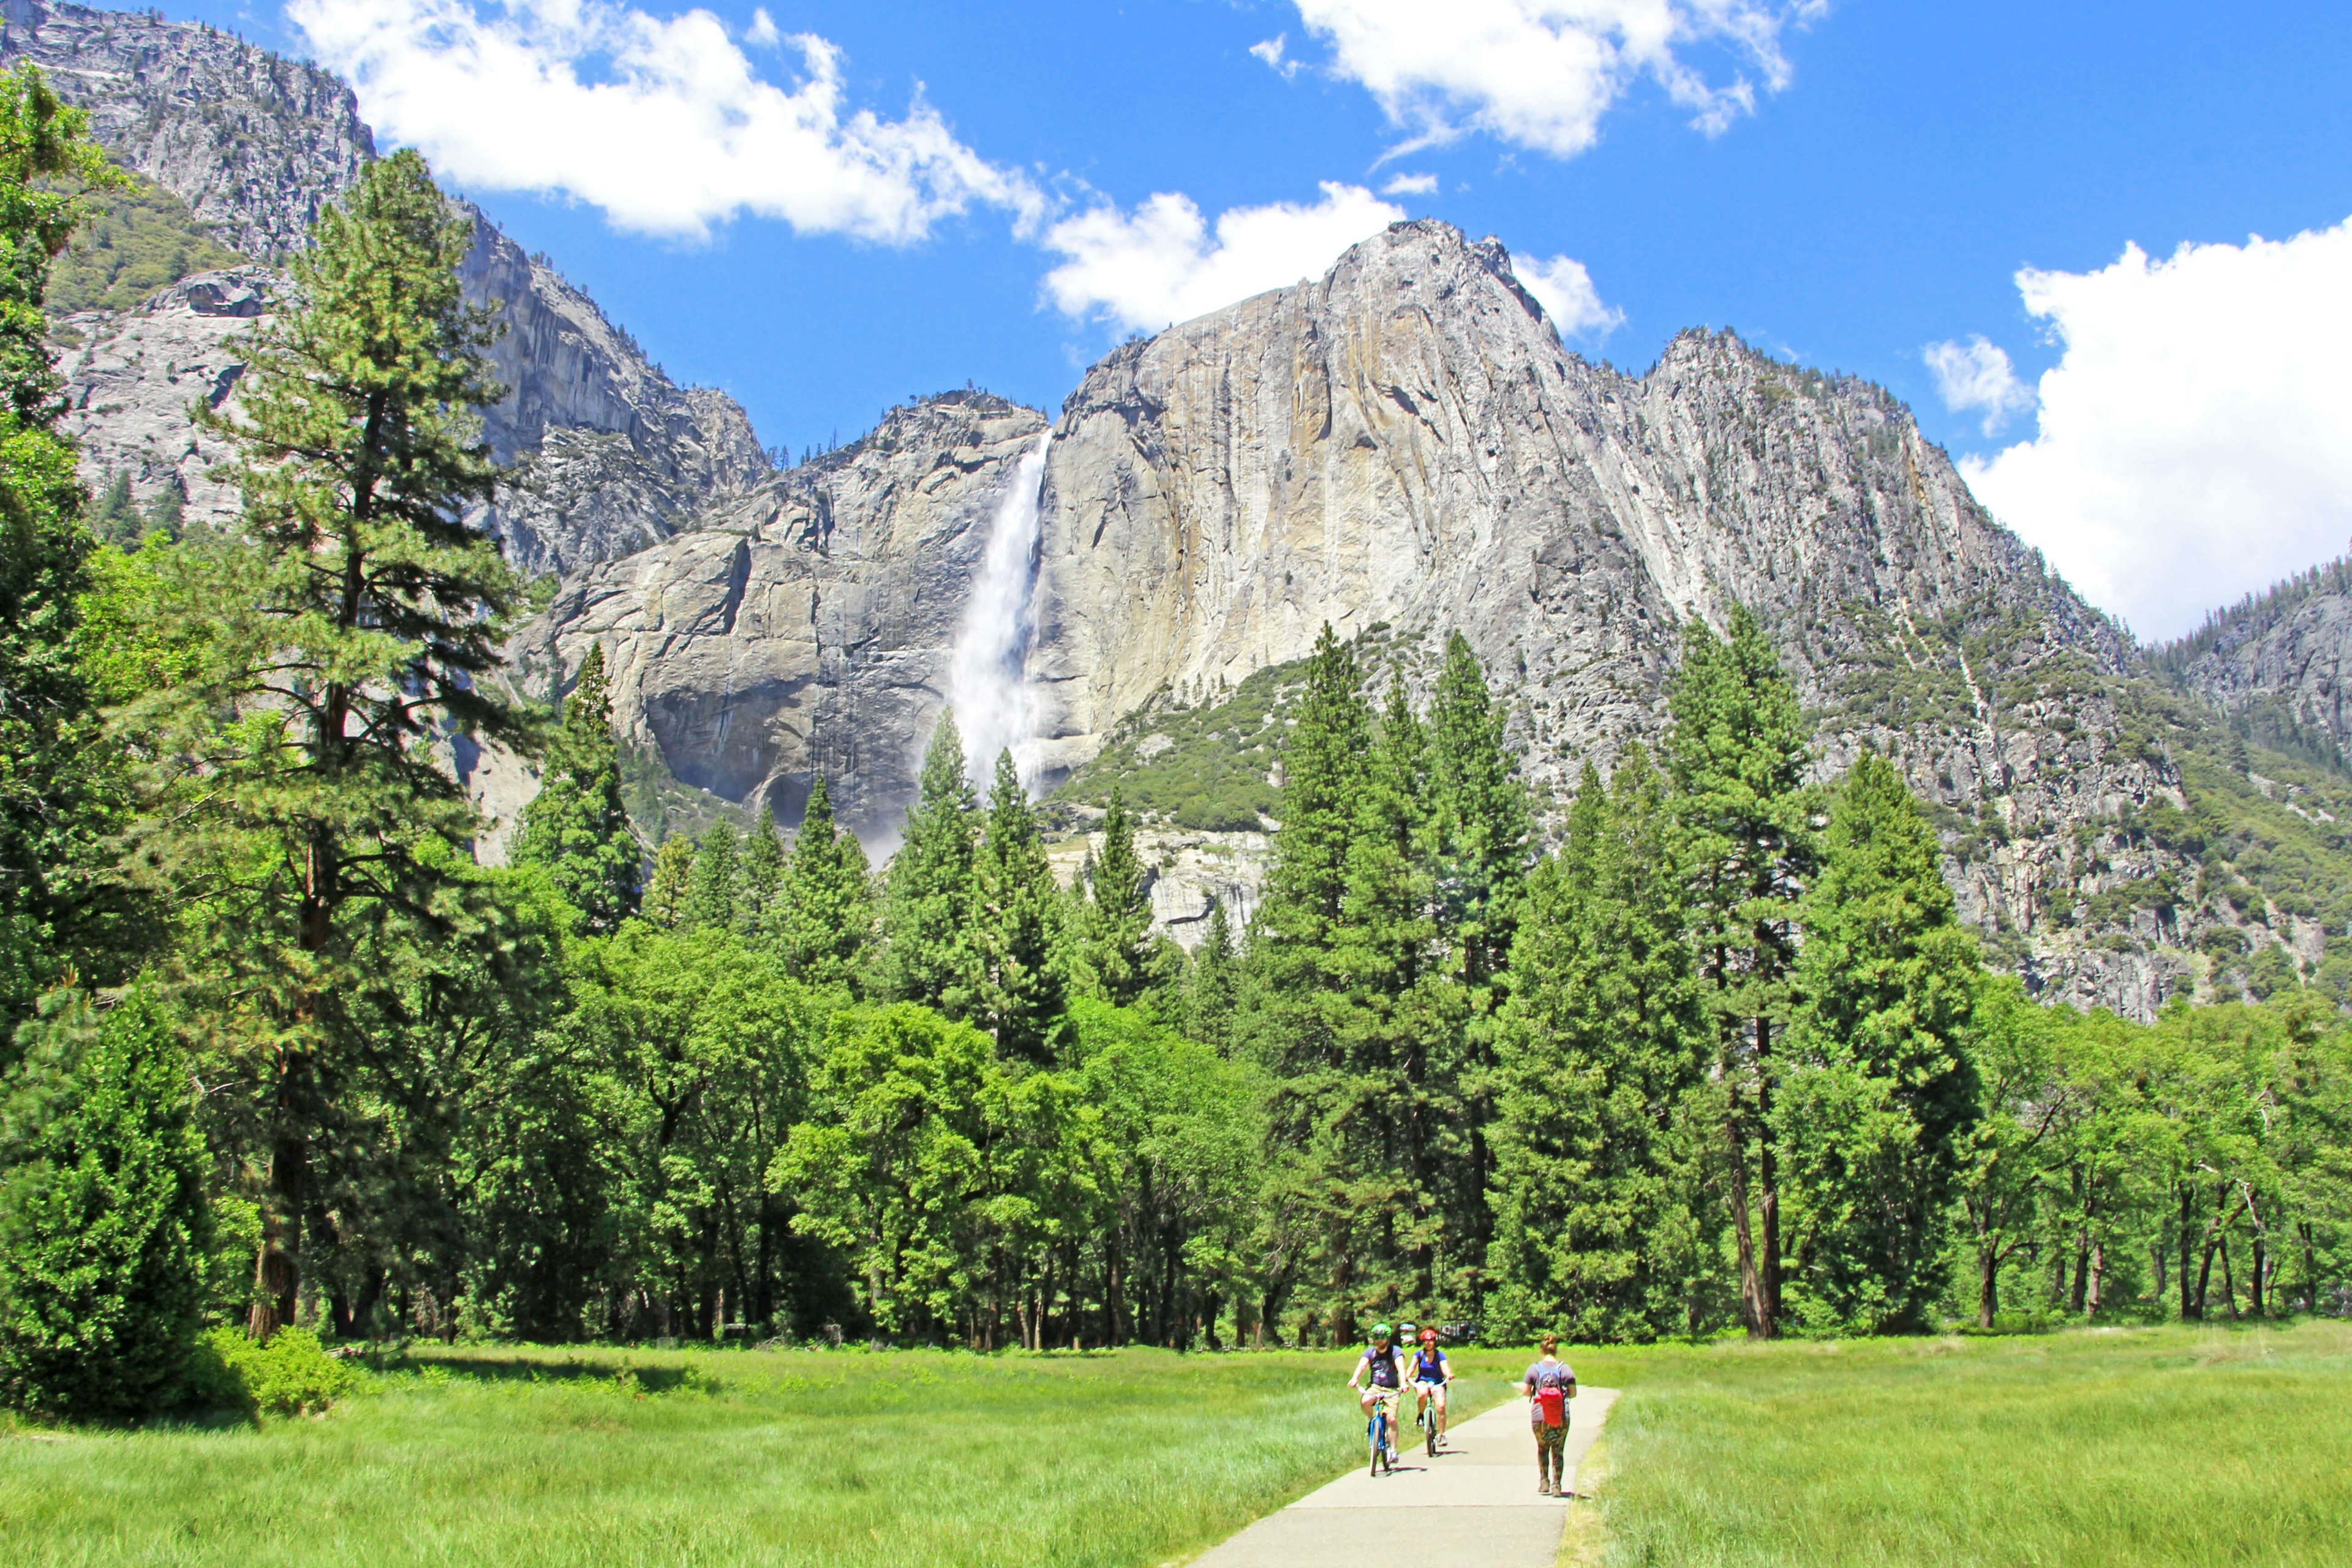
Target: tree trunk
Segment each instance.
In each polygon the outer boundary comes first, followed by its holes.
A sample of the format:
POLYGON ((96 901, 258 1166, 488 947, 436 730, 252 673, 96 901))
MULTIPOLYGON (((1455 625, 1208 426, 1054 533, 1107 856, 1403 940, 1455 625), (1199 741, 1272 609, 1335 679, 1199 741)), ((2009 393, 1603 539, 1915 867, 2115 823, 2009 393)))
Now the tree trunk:
POLYGON ((2103 1299, 2104 1255, 2103 1242, 2094 1241, 2091 1249, 2087 1302, 2086 1310, 2089 1315, 2095 1316, 2101 1309, 2103 1299))
POLYGON ((1743 1321, 1750 1337, 1770 1338, 1769 1322, 1764 1309, 1751 1226, 1750 1203, 1747 1177, 1746 1125, 1736 1084, 1729 1089, 1727 1123, 1728 1166, 1727 1198, 1733 1219, 1743 1321))
POLYGON ((2267 1263, 2267 1250, 2264 1236, 2258 1230, 2251 1239, 2250 1305, 2252 1313, 2258 1320, 2266 1316, 2265 1273, 2267 1263))
POLYGON ((2195 1295, 2195 1318, 2201 1321, 2205 1319, 2209 1297, 2210 1279, 2213 1258, 2221 1241, 2217 1236, 2206 1241, 2198 1274, 2195 1295))
POLYGON ((2179 1316, 2184 1322, 2201 1317, 2201 1286, 2192 1294, 2190 1265, 2195 1245, 2192 1238, 2195 1190, 2193 1184, 2184 1181, 2179 1187, 2179 1316))
POLYGON ((1761 1226, 1758 1262, 1764 1338, 1777 1338, 1782 1303, 1780 1235, 1776 1152, 1771 1131, 1769 1068, 1770 1020, 1759 1017, 1756 1024, 1758 1084, 1759 1194, 1761 1226))
POLYGON ((274 1143, 268 1190, 263 1202, 263 1235, 257 1259, 255 1297, 248 1312, 248 1335, 257 1342, 266 1342, 280 1329, 295 1323, 299 1292, 302 1218, 308 1177, 307 1140, 298 1130, 283 1130, 274 1143))
POLYGON ((2219 1246, 2224 1280, 2226 1304, 2232 1321, 2239 1320, 2240 1313, 2234 1283, 2231 1253, 2225 1235, 2220 1239, 2219 1246))
POLYGON ((1980 1243, 1978 1248, 1979 1298, 1977 1320, 1979 1328, 1990 1330, 1995 1326, 1998 1310, 1998 1280, 2000 1259, 1996 1250, 1980 1243))
POLYGON ((2069 1311, 2078 1316, 2086 1312, 2088 1300, 2090 1245, 2088 1231, 2078 1229, 2074 1258, 2074 1277, 2069 1299, 2069 1311))

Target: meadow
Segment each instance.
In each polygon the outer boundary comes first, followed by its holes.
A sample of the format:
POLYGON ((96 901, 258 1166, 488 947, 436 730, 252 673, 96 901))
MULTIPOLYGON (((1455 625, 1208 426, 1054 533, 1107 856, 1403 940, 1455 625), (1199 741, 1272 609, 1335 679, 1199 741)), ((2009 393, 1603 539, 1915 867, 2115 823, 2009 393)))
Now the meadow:
MULTIPOLYGON (((0 1546, 10 1563, 803 1563, 1154 1568, 1183 1558, 1355 1463, 1345 1352, 1013 1353, 458 1348, 394 1360, 328 1416, 209 1430, 0 1428, 0 1546)), ((1576 1561, 1700 1568, 1845 1568, 2342 1563, 2352 1507, 2352 1324, 2095 1330, 2005 1339, 1947 1338, 1570 1351, 1587 1384, 1623 1388, 1603 1445, 1607 1472, 1576 1561)), ((1499 1401, 1528 1353, 1491 1349, 1456 1355, 1465 1412, 1499 1401)))
POLYGON ((2164 1568, 2221 1563, 2318 1567, 2352 1562, 2352 1324, 2321 1321, 2291 1326, 2081 1330, 2018 1338, 1854 1341, 1583 1352, 1574 1358, 1581 1378, 1629 1390, 1610 1416, 1600 1508, 1604 1563, 1693 1568, 2164 1568))

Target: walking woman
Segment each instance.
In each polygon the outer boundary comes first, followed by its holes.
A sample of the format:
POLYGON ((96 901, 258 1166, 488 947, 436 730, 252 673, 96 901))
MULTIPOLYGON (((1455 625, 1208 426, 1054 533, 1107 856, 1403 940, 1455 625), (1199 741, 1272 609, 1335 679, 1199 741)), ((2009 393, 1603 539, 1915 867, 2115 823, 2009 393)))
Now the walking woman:
POLYGON ((1563 1449, 1569 1428, 1567 1401, 1576 1396, 1576 1380, 1571 1368, 1557 1358, 1558 1336, 1548 1333, 1540 1338, 1541 1357, 1529 1366, 1522 1381, 1523 1391, 1528 1398, 1532 1428, 1538 1458, 1540 1496, 1564 1497, 1563 1449))

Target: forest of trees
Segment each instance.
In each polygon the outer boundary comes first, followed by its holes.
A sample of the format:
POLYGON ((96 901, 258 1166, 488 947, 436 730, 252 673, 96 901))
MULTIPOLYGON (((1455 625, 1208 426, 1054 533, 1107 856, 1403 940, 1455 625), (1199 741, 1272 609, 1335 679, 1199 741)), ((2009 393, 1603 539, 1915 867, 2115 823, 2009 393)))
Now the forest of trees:
POLYGON ((1012 758, 967 758, 951 713, 932 735, 900 849, 878 871, 834 816, 822 776, 788 842, 767 816, 647 846, 630 823, 601 649, 547 706, 512 694, 499 654, 522 586, 464 512, 499 482, 480 437, 492 327, 455 282, 469 235, 411 152, 375 162, 293 265, 298 301, 257 328, 238 402, 200 416, 236 449, 236 520, 136 530, 78 485, 42 331, 42 279, 74 221, 66 186, 107 179, 75 116, 22 69, 0 95, 0 1398, 41 1413, 119 1417, 170 1405, 201 1331, 691 1341, 844 1338, 995 1349, 1349 1342, 1378 1315, 1475 1324, 1487 1339, 1872 1332, 2087 1317, 2214 1318, 2342 1307, 2352 1233, 2352 1030, 2312 992, 2255 1006, 2171 1007, 2153 1026, 2042 1006, 1983 966, 1941 875, 1937 841, 1892 761, 1866 753, 1834 787, 1818 784, 1808 724, 1763 628, 1744 612, 1689 627, 1663 742, 1584 773, 1556 836, 1517 777, 1502 709, 1459 635, 1428 689, 1370 691, 1353 649, 1325 628, 1286 740, 1270 879, 1245 926, 1219 909, 1195 952, 1154 934, 1137 823, 1115 793, 1074 885, 1060 886, 1012 758), (445 760, 457 734, 538 759, 544 778, 501 867, 475 862, 480 822, 445 760))

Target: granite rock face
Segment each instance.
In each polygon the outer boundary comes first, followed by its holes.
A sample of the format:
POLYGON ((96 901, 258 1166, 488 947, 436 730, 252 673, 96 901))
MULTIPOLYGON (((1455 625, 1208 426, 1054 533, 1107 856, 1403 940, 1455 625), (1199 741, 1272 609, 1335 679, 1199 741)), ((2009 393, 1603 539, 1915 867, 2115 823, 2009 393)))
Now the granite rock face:
POLYGON ((1354 247, 1324 279, 1257 297, 1113 353, 1065 403, 1047 468, 1033 678, 1045 697, 1047 752, 1065 767, 1090 757, 1117 721, 1164 689, 1214 693, 1258 668, 1303 657, 1326 621, 1345 636, 1379 628, 1425 645, 1417 679, 1434 674, 1434 644, 1453 627, 1465 633, 1512 712, 1512 734, 1539 795, 1559 799, 1580 765, 1663 731, 1663 689, 1688 617, 1721 626, 1736 602, 1763 619, 1820 725, 1822 775, 1840 773, 1864 743, 1897 755, 1923 795, 1985 833, 1947 867, 1970 920, 2040 957, 2060 994, 2144 1010, 2178 978, 2164 958, 2087 948, 2050 930, 2054 908, 2149 873, 2151 856, 2110 831, 2123 811, 2179 795, 2164 755, 2128 741, 2102 684, 2137 668, 2134 647, 1978 506, 1946 457, 1883 389, 1771 361, 1727 333, 1685 332, 1640 377, 1566 353, 1496 243, 1419 221, 1354 247))
POLYGON ((2339 561, 2214 615, 2199 633, 2155 651, 2152 660, 2185 689, 2242 720, 2250 730, 2269 742, 2352 762, 2352 561, 2339 561))
POLYGON ((167 487, 179 487, 191 518, 217 519, 234 512, 237 499, 232 489, 210 477, 210 470, 230 458, 226 445, 194 426, 189 410, 198 399, 218 409, 233 398, 247 364, 237 339, 268 311, 284 285, 281 273, 257 267, 190 276, 131 311, 80 313, 63 319, 71 343, 57 356, 68 408, 60 426, 76 442, 83 480, 97 490, 114 474, 127 473, 142 500, 167 487))
MULTIPOLYGON (((512 471, 481 521, 499 536, 510 560, 529 574, 562 571, 635 552, 682 531, 746 493, 772 471, 745 414, 723 392, 676 386, 586 295, 534 258, 471 208, 477 240, 460 271, 469 299, 498 303, 506 330, 490 356, 509 396, 485 416, 485 437, 512 471)), ((237 337, 279 304, 289 285, 282 272, 258 267, 188 277, 130 312, 83 312, 64 319, 59 367, 67 381, 68 429, 80 446, 83 477, 95 489, 127 470, 141 499, 176 483, 193 517, 219 518, 235 508, 235 493, 207 476, 226 447, 196 429, 188 412, 196 396, 219 408, 232 400, 245 366, 237 337)))
POLYGON ((488 519, 514 563, 529 572, 563 571, 626 554, 695 525, 768 478, 772 468, 743 410, 714 388, 677 387, 591 299, 542 259, 531 257, 470 206, 477 240, 460 272, 469 299, 499 302, 506 331, 490 352, 495 370, 510 393, 486 418, 486 433, 499 459, 516 466, 488 519))
POLYGON ((948 687, 949 662, 992 521, 1024 456, 1045 433, 1042 415, 982 393, 957 393, 894 409, 875 432, 850 447, 779 474, 709 513, 701 530, 569 575, 546 616, 519 632, 510 648, 519 685, 534 692, 571 679, 593 643, 604 645, 616 718, 625 742, 655 751, 680 780, 736 802, 767 804, 784 823, 796 823, 816 773, 825 773, 838 816, 878 851, 892 844, 948 687))
POLYGON ((374 153, 372 132, 359 118, 352 91, 341 79, 314 66, 289 60, 208 26, 46 0, 0 0, 0 66, 25 58, 40 67, 64 100, 90 110, 93 134, 118 160, 184 200, 223 244, 260 259, 280 259, 299 247, 317 212, 339 196, 374 153))
MULTIPOLYGON (((484 521, 525 572, 562 571, 636 550, 687 528, 765 478, 772 468, 744 412, 722 392, 677 386, 545 258, 529 256, 473 207, 461 208, 476 224, 476 242, 461 270, 469 299, 497 304, 505 331, 491 357, 510 395, 486 419, 486 437, 515 474, 484 521)), ((202 26, 37 0, 0 0, 0 64, 22 58, 41 66, 64 97, 90 111, 93 133, 119 162, 182 198, 220 241, 268 263, 298 250, 319 210, 342 195, 373 154, 373 136, 341 79, 202 26)), ((244 369, 234 339, 284 295, 283 273, 263 265, 184 279, 132 311, 83 313, 64 321, 62 358, 86 480, 97 488, 127 470, 142 501, 175 484, 197 517, 222 515, 235 499, 206 475, 224 452, 186 417, 194 396, 222 406, 244 369)))

